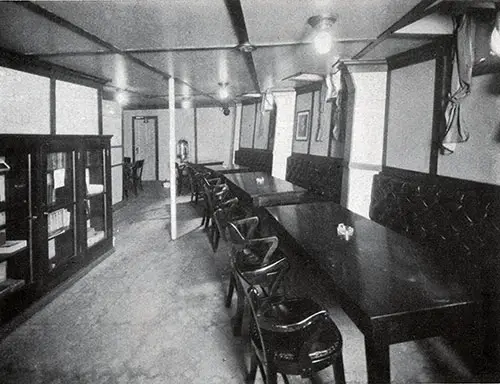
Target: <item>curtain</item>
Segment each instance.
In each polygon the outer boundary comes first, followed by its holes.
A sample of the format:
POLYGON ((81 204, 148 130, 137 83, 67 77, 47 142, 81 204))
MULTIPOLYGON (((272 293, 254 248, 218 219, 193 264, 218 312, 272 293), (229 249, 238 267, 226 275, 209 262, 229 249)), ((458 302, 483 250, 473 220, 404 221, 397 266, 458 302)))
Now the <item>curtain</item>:
POLYGON ((453 68, 454 73, 451 79, 456 81, 455 85, 452 84, 452 90, 448 97, 445 113, 445 130, 441 140, 441 149, 443 154, 452 154, 455 150, 456 144, 466 142, 469 138, 469 133, 464 126, 460 109, 460 105, 466 97, 470 94, 470 90, 472 78, 472 70, 474 59, 474 52, 475 24, 470 15, 464 14, 454 18, 454 31, 453 68))

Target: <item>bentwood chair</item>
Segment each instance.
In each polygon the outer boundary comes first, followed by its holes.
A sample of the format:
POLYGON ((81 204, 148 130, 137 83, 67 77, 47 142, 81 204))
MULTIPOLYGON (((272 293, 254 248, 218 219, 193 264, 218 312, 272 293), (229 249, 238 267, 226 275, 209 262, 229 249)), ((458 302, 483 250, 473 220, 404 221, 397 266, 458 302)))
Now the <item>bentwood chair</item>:
POLYGON ((252 238, 260 221, 256 216, 228 223, 227 230, 232 243, 231 256, 231 271, 228 291, 225 302, 226 309, 231 306, 233 294, 236 289, 237 304, 236 312, 232 320, 233 333, 236 337, 241 335, 243 319, 245 308, 245 290, 244 285, 252 285, 259 284, 267 294, 274 295, 280 289, 285 273, 288 268, 288 262, 282 254, 276 251, 278 246, 278 238, 274 236, 259 238, 252 238))
POLYGON ((203 197, 203 193, 202 182, 203 173, 198 170, 194 167, 188 164, 187 168, 187 172, 188 178, 191 197, 191 202, 198 204, 199 199, 203 197))
POLYGON ((225 184, 222 183, 220 178, 215 178, 209 179, 203 175, 201 179, 203 191, 203 195, 204 207, 203 216, 201 225, 205 225, 205 229, 208 229, 210 223, 213 218, 213 213, 217 208, 220 203, 226 199, 229 193, 229 187, 225 184))
POLYGON ((250 369, 247 379, 247 383, 254 383, 258 367, 266 384, 277 384, 277 374, 282 375, 284 382, 288 383, 287 375, 299 375, 303 378, 311 379, 315 373, 332 365, 336 384, 345 384, 345 378, 342 351, 342 335, 326 310, 309 298, 286 298, 282 296, 270 296, 262 292, 259 287, 254 285, 247 290, 247 299, 250 309, 251 317, 249 330, 252 347, 252 353, 250 369))
POLYGON ((229 222, 240 220, 248 217, 250 213, 248 209, 241 205, 239 200, 236 196, 221 203, 218 208, 214 211, 211 229, 210 234, 211 232, 210 238, 214 252, 216 252, 219 244, 220 238, 227 242, 228 238, 226 232, 229 222))

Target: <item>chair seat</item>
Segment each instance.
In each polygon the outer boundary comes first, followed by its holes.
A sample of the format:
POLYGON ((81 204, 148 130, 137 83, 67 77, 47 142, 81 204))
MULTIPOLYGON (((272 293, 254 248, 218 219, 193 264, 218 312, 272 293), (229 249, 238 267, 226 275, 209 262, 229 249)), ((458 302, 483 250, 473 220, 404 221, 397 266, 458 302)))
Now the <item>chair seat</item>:
POLYGON ((263 243, 255 243, 250 245, 246 245, 244 249, 233 250, 232 264, 234 269, 242 274, 249 272, 258 273, 259 270, 277 262, 285 259, 285 256, 278 252, 273 253, 270 258, 269 263, 265 265, 262 264, 263 254, 264 256, 269 248, 269 246, 263 243))
MULTIPOLYGON (((332 320, 324 321, 319 321, 304 330, 300 330, 286 333, 280 332, 275 332, 261 329, 264 344, 269 347, 267 353, 271 353, 274 361, 279 361, 299 364, 300 352, 305 340, 320 327, 318 340, 311 344, 308 354, 312 362, 328 358, 341 351, 342 345, 342 340, 340 332, 335 324, 332 320)), ((250 329, 251 338, 255 345, 262 351, 258 334, 255 324, 252 322, 250 329)))

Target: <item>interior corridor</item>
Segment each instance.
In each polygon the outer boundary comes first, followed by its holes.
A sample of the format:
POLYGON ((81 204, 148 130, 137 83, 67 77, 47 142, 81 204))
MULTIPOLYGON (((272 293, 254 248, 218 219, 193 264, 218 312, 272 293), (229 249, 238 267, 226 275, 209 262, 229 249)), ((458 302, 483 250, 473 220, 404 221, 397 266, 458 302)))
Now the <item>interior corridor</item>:
MULTIPOLYGON (((14 321, 15 329, 9 333, 9 326, 4 327, 0 350, 0 384, 74 383, 105 384, 116 383, 225 383, 244 383, 248 355, 246 339, 232 337, 230 323, 231 312, 223 306, 229 265, 228 245, 221 242, 218 252, 214 254, 202 228, 200 214, 185 196, 178 207, 179 239, 171 242, 169 235, 169 211, 167 191, 158 184, 145 184, 145 190, 137 197, 131 197, 123 207, 114 213, 115 251, 53 292, 14 321)), ((463 382, 474 380, 458 359, 439 339, 414 343, 404 343, 391 347, 392 380, 399 383, 434 382, 463 382)), ((348 383, 364 383, 366 379, 363 336, 334 302, 325 300, 330 313, 337 323, 343 335, 346 378, 348 383)), ((323 291, 328 285, 309 268, 300 269, 294 289, 302 294, 324 297, 323 291), (319 282, 311 287, 310 281, 319 282)), ((333 383, 332 371, 328 369, 315 381, 323 383, 333 383)), ((299 271, 290 271, 293 281, 299 271)), ((301 382, 299 377, 290 382, 301 382)))

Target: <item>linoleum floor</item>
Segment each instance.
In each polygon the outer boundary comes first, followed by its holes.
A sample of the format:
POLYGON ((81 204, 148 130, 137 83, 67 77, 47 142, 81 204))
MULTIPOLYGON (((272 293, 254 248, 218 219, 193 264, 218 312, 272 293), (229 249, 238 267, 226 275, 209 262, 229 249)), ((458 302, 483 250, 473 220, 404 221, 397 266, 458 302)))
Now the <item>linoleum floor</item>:
MULTIPOLYGON (((168 193, 160 184, 145 184, 145 190, 128 200, 114 215, 115 251, 94 266, 55 290, 49 297, 36 304, 16 320, 18 325, 0 341, 0 384, 67 384, 71 383, 114 384, 140 383, 148 384, 185 383, 220 384, 243 383, 248 365, 248 345, 246 337, 236 338, 232 336, 230 322, 232 312, 223 306, 229 268, 228 247, 224 242, 216 253, 212 252, 205 232, 201 227, 200 208, 194 207, 186 196, 181 197, 178 207, 179 237, 175 242, 170 239, 168 193)), ((425 341, 399 344, 391 347, 392 381, 399 383, 467 382, 477 380, 439 338, 425 341)), ((365 383, 366 379, 363 336, 332 299, 324 299, 324 303, 341 330, 344 341, 344 362, 347 383, 365 383)), ((321 283, 312 286, 307 282, 319 278, 306 268, 292 273, 300 274, 295 290, 320 297, 325 297, 321 283)), ((314 380, 318 383, 333 383, 332 371, 328 368, 314 380)), ((292 383, 304 382, 297 378, 293 378, 292 383)))

